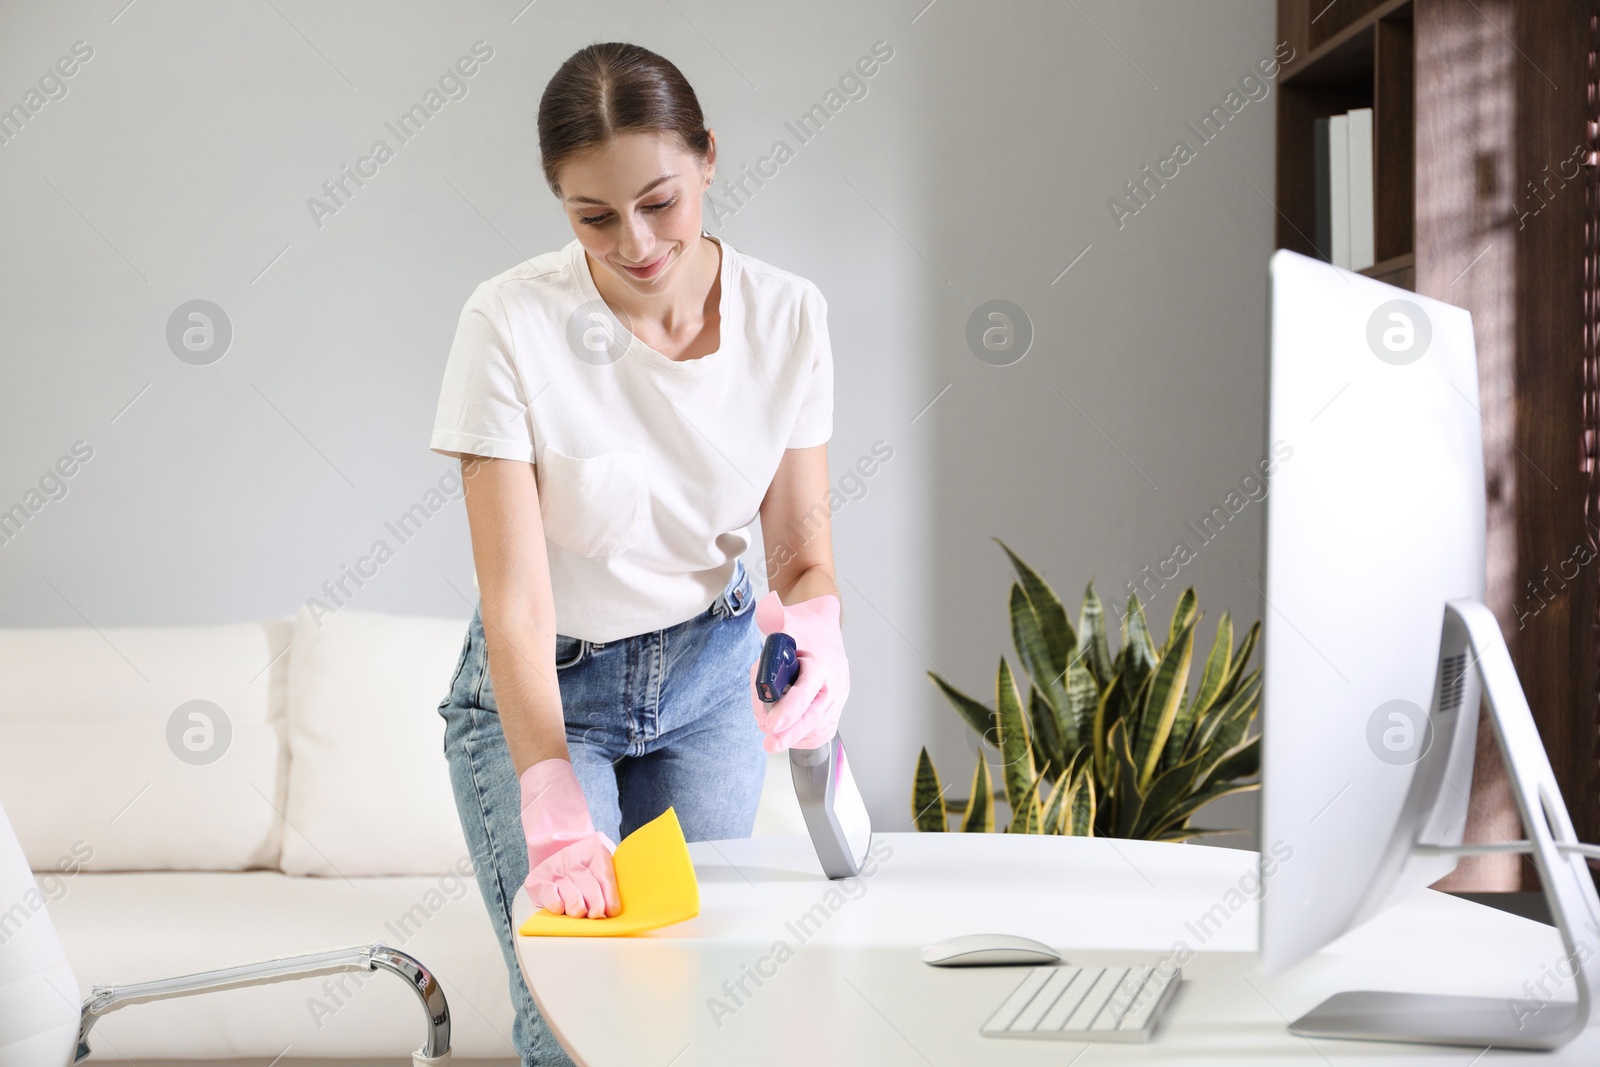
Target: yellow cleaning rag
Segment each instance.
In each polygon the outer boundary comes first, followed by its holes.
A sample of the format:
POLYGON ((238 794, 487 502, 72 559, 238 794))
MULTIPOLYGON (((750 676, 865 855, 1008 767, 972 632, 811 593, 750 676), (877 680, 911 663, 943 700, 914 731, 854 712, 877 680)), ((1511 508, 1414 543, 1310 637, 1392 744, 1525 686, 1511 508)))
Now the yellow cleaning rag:
POLYGON ((540 908, 523 923, 518 932, 525 936, 620 936, 651 930, 695 917, 699 910, 698 884, 682 830, 674 810, 669 807, 662 815, 634 831, 616 847, 613 858, 621 905, 619 915, 601 919, 568 917, 540 908))

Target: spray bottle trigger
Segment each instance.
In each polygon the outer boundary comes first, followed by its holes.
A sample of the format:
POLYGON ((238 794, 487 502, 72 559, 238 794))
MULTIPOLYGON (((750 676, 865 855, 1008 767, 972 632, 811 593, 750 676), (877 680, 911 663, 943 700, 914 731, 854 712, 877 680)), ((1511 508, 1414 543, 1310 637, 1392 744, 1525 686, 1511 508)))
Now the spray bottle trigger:
POLYGON ((772 704, 778 701, 798 677, 800 667, 796 643, 790 635, 779 631, 767 636, 757 665, 755 687, 758 698, 765 704, 772 704))

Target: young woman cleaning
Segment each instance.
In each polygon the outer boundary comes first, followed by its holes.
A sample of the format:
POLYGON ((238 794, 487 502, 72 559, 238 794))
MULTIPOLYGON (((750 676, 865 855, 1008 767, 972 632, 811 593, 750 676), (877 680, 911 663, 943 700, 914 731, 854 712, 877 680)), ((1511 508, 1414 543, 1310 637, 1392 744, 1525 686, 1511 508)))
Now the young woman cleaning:
POLYGON ((702 231, 701 199, 716 171, 716 144, 691 87, 672 62, 633 44, 588 45, 565 61, 544 90, 537 119, 543 174, 576 236, 565 248, 535 257, 477 286, 462 311, 444 375, 430 448, 461 459, 479 598, 441 714, 457 806, 482 892, 506 958, 516 1015, 513 1040, 525 1064, 570 1063, 538 1013, 517 965, 510 905, 520 886, 538 907, 599 919, 619 908, 611 852, 623 836, 673 806, 689 840, 748 836, 769 752, 822 745, 834 733, 850 685, 830 543, 826 444, 832 429, 832 362, 824 299, 813 283, 748 256, 702 231), (751 681, 763 634, 780 628, 795 638, 803 665, 797 685, 771 709, 757 701, 751 681), (767 551, 768 596, 757 607, 740 556, 758 517, 767 551))

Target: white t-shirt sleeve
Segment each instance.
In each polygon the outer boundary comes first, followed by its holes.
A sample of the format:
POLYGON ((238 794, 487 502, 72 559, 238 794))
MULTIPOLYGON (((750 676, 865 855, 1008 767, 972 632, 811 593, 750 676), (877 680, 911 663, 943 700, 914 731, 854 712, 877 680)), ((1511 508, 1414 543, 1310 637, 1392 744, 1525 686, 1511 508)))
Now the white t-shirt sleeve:
POLYGON ((808 284, 802 302, 799 334, 796 344, 796 358, 807 362, 810 368, 803 387, 805 392, 794 427, 787 444, 787 448, 807 448, 824 443, 831 437, 833 425, 833 363, 827 323, 827 302, 815 284, 808 284))
POLYGON ((515 362, 504 306, 494 284, 480 283, 464 305, 446 364, 429 450, 445 454, 458 453, 531 462, 534 455, 526 392, 515 362))

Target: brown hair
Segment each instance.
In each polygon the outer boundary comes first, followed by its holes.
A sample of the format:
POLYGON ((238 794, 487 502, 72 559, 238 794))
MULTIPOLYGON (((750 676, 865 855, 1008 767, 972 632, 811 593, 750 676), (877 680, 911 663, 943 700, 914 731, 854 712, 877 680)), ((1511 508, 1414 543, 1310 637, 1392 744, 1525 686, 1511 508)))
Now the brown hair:
POLYGON ((567 59, 550 80, 540 100, 537 121, 542 167, 551 192, 561 196, 555 173, 560 164, 575 155, 604 144, 619 134, 638 131, 663 131, 676 135, 686 150, 704 159, 710 144, 702 112, 695 93, 678 68, 667 59, 640 46, 620 41, 587 45, 567 59))

